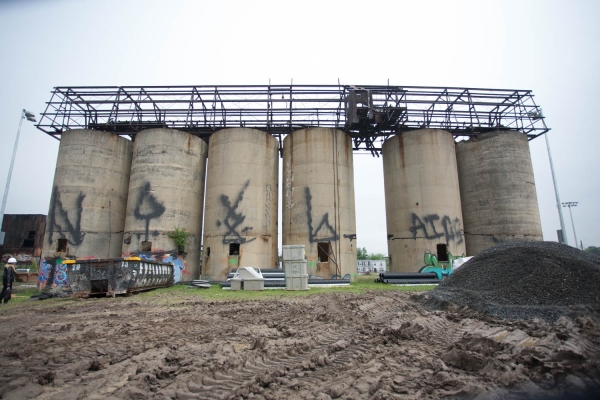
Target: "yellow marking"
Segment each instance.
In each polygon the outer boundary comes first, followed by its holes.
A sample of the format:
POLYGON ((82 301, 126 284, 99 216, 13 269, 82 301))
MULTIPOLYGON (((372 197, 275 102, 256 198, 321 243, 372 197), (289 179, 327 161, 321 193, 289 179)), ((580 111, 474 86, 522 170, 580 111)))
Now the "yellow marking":
POLYGON ((129 261, 141 261, 141 258, 139 257, 125 257, 124 260, 129 261))
POLYGON ((65 260, 61 263, 64 264, 75 264, 76 262, 76 260, 65 260))

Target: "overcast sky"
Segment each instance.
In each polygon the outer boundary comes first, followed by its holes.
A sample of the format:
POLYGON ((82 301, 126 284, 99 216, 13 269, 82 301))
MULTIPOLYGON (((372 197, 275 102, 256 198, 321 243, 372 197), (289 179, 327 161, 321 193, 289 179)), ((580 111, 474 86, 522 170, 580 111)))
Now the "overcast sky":
MULTIPOLYGON (((253 84, 288 84, 292 78, 296 84, 337 84, 339 78, 342 84, 407 85, 531 89, 545 114, 561 200, 580 202, 573 212, 577 237, 585 246, 600 246, 600 184, 600 131, 596 125, 600 87, 600 43, 600 1, 403 1, 375 2, 325 1, 144 1, 0 0, 0 140, 3 155, 0 159, 0 191, 3 191, 22 108, 41 114, 54 86, 131 85, 253 84)), ((47 214, 59 142, 24 121, 5 213, 47 214)), ((368 155, 354 155, 358 247, 387 254, 382 160, 368 155)), ((560 228, 545 140, 541 138, 530 141, 544 240, 556 240, 556 230, 560 228)), ((563 210, 570 244, 575 243, 568 209, 563 210)))

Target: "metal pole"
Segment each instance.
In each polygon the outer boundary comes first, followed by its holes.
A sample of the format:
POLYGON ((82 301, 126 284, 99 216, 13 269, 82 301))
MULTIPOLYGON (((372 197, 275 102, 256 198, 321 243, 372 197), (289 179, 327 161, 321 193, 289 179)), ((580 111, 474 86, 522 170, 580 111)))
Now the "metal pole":
MULTIPOLYGON (((0 211, 0 225, 3 221, 3 219, 7 200, 11 179, 14 163, 15 160, 22 123, 25 117, 25 110, 23 109, 21 113, 20 121, 12 156, 5 188, 3 199, 0 211)), ((0 232, 0 241, 3 245, 4 241, 4 233, 5 232, 0 232)), ((0 230, 1 231, 1 225, 0 230)))
MULTIPOLYGON (((578 247, 578 243, 576 235, 574 223, 572 213, 572 205, 569 205, 568 205, 570 213, 574 235, 575 241, 575 245, 576 249, 578 247)), ((575 205, 573 205, 573 206, 577 206, 575 205)))
POLYGON ((556 204, 558 209, 559 216, 561 229, 562 233, 562 237, 564 244, 568 245, 568 242, 565 227, 562 211, 560 199, 557 185, 555 173, 548 139, 548 135, 546 132, 545 137, 549 160, 551 168, 551 172, 552 174, 555 193, 556 200, 556 204))

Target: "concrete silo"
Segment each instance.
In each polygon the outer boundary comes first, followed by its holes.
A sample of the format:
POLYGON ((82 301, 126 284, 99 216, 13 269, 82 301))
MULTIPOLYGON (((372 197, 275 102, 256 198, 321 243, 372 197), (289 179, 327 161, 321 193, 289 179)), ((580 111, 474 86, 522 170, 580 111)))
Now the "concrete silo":
POLYGON ((330 278, 334 274, 355 276, 357 272, 356 253, 356 231, 353 163, 353 149, 351 137, 341 130, 326 128, 312 128, 295 131, 284 139, 283 175, 283 245, 305 245, 305 249, 309 274, 330 278))
POLYGON ((209 141, 203 249, 203 278, 213 280, 224 281, 231 269, 243 266, 266 268, 276 268, 277 263, 278 223, 278 142, 272 135, 259 130, 243 128, 232 128, 218 131, 211 136, 209 141))
POLYGON ((62 134, 58 155, 42 253, 43 258, 49 259, 66 257, 86 258, 120 257, 130 174, 132 147, 131 141, 103 131, 87 130, 69 130, 62 134))
POLYGON ((138 255, 158 261, 175 263, 175 281, 198 279, 200 267, 200 253, 207 145, 203 140, 191 134, 171 129, 149 129, 139 133, 135 136, 125 227, 125 232, 122 249, 123 256, 138 255), (178 249, 174 239, 168 235, 176 229, 187 231, 188 236, 183 251, 178 249))
POLYGON ((502 242, 522 240, 531 241, 543 240, 532 164, 527 137, 522 133, 514 131, 498 131, 482 134, 473 139, 456 143, 456 153, 461 195, 465 237, 468 255, 475 255, 481 251, 502 242))
POLYGON ((424 265, 424 254, 428 252, 436 254, 439 260, 446 260, 448 252, 455 256, 465 254, 465 243, 462 231, 463 227, 454 142, 453 136, 449 132, 435 129, 420 129, 399 134, 387 140, 382 147, 383 158, 388 246, 391 272, 418 272, 424 265))

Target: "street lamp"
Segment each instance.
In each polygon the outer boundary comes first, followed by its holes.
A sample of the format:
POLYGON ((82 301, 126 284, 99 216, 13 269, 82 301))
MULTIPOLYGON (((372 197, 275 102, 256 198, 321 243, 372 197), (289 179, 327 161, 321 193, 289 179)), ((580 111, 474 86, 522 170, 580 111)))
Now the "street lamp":
MULTIPOLYGON (((20 120, 12 156, 5 188, 3 199, 0 211, 0 224, 4 221, 3 220, 9 189, 12 175, 13 168, 17 150, 20 133, 23 120, 26 119, 32 122, 37 122, 34 114, 24 109, 23 109, 21 113, 20 120)), ((0 244, 4 244, 4 232, 2 231, 0 226, 0 244)))
POLYGON ((578 206, 578 202, 563 202, 562 205, 563 207, 567 207, 569 208, 572 224, 573 229, 574 233, 575 243, 575 247, 578 248, 578 244, 576 235, 575 230, 575 228, 573 220, 572 212, 571 208, 574 207, 578 206))
MULTIPOLYGON (((552 158, 550 148, 548 137, 548 134, 545 134, 546 145, 550 164, 553 181, 555 193, 556 201, 556 205, 558 210, 559 216, 559 220, 561 228, 561 234, 558 242, 563 242, 568 245, 567 235, 566 233, 562 210, 560 206, 561 203, 560 200, 557 184, 552 158)), ((539 112, 541 115, 541 108, 539 112)))

